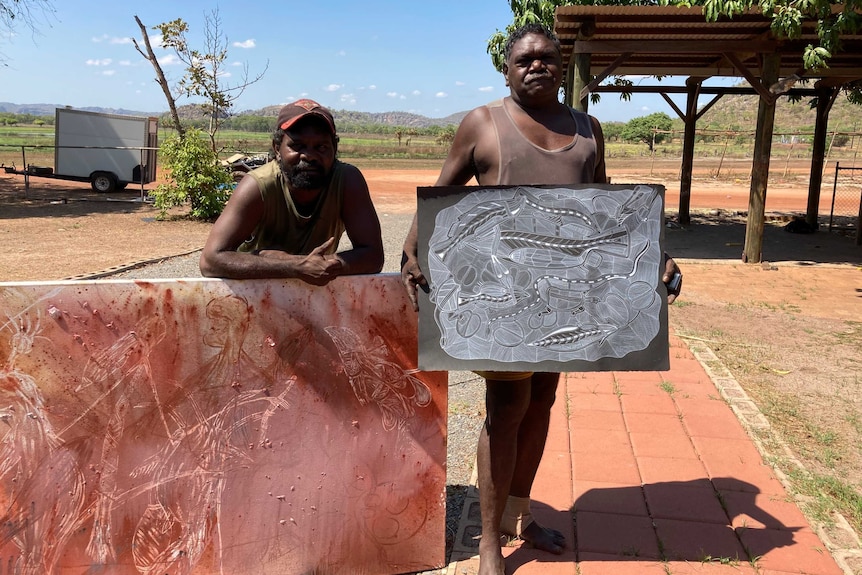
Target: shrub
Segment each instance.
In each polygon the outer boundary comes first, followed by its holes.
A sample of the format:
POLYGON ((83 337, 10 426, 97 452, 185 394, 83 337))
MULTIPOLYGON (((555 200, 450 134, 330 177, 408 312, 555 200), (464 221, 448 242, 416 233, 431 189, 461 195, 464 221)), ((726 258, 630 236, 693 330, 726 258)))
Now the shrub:
POLYGON ((221 213, 233 189, 231 174, 219 162, 216 154, 212 151, 209 140, 202 131, 192 128, 187 130, 184 137, 175 134, 168 137, 160 147, 160 159, 166 170, 168 182, 161 184, 149 194, 154 197, 154 204, 160 211, 160 217, 165 218, 168 208, 190 204, 190 217, 197 219, 212 221, 221 213))

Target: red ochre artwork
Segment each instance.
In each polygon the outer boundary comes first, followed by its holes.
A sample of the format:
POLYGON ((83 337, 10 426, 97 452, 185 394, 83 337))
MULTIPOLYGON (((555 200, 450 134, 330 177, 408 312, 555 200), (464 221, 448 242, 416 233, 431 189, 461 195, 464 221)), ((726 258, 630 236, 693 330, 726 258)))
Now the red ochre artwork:
POLYGON ((343 277, 322 288, 293 280, 237 281, 203 279, 0 284, 0 571, 28 575, 104 573, 119 574, 205 574, 406 573, 443 565, 445 540, 446 373, 417 371, 416 319, 397 275, 343 277))

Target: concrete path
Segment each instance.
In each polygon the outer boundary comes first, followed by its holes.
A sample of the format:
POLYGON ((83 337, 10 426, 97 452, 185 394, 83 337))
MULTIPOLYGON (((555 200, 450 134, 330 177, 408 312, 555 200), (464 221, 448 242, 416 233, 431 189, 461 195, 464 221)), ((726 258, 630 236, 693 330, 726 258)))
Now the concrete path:
MULTIPOLYGON (((747 430, 769 426, 742 389, 708 348, 687 344, 671 333, 669 372, 564 373, 552 415, 548 442, 533 490, 533 512, 538 521, 564 532, 570 544, 562 556, 539 552, 515 542, 504 548, 508 573, 516 575, 721 575, 845 575, 852 573, 844 559, 859 550, 840 550, 824 542, 825 534, 810 525, 747 430)), ((480 533, 478 498, 473 485, 464 508, 447 575, 476 574, 478 537, 480 533)))

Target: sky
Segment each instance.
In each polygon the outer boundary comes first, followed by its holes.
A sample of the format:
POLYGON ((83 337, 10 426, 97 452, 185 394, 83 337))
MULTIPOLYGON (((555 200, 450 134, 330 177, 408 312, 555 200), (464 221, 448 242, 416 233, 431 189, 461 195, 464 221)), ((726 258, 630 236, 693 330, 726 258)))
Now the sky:
MULTIPOLYGON (((437 119, 468 110, 509 94, 501 74, 495 70, 486 51, 488 38, 498 30, 503 31, 512 18, 508 0, 365 0, 336 0, 214 3, 195 0, 151 0, 134 4, 119 0, 53 0, 55 13, 36 17, 36 33, 25 27, 0 31, 0 101, 22 104, 44 103, 76 107, 122 108, 150 114, 169 109, 152 67, 135 49, 130 38, 142 38, 135 15, 146 25, 155 48, 160 33, 152 27, 181 17, 189 26, 188 39, 192 47, 204 49, 205 19, 217 10, 228 45, 224 86, 239 85, 246 64, 250 78, 263 73, 263 79, 247 87, 234 104, 235 113, 309 97, 332 109, 381 113, 401 110, 437 119)), ((600 103, 590 105, 589 112, 602 121, 622 121, 656 112, 675 113, 659 95, 635 95, 626 103, 615 94, 604 94, 600 103)), ((175 82, 183 75, 183 67, 169 49, 154 48, 168 79, 175 82)), ((201 100, 179 98, 179 105, 201 100)), ((676 102, 684 110, 683 99, 676 102)), ((634 80, 653 83, 651 79, 634 80)))

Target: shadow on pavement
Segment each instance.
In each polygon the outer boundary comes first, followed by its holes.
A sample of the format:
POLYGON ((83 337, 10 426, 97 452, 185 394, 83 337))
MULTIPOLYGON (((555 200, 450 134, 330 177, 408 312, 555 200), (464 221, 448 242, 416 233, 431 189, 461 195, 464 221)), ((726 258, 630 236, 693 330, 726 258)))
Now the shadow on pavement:
MULTIPOLYGON (((746 215, 719 210, 712 210, 705 213, 691 213, 691 224, 684 227, 679 225, 676 214, 667 214, 665 230, 665 250, 676 260, 726 260, 730 263, 741 263, 746 233, 746 215)), ((847 230, 848 221, 837 222, 844 228, 840 230, 833 224, 833 231, 828 231, 828 220, 821 224, 820 230, 809 234, 789 233, 785 228, 791 218, 784 216, 768 216, 764 226, 761 261, 766 262, 799 262, 849 264, 858 264, 862 259, 862 246, 855 245, 855 230, 847 230)))
POLYGON ((534 550, 528 545, 522 545, 509 554, 506 560, 508 570, 513 572, 522 565, 532 561, 543 563, 595 561, 670 561, 747 563, 775 549, 797 544, 794 534, 809 528, 800 514, 800 525, 786 525, 758 505, 755 499, 760 492, 755 485, 731 477, 655 483, 639 486, 590 489, 581 495, 569 511, 561 512, 539 501, 532 501, 533 514, 540 523, 557 528, 562 517, 574 518, 575 539, 561 556, 534 550))

